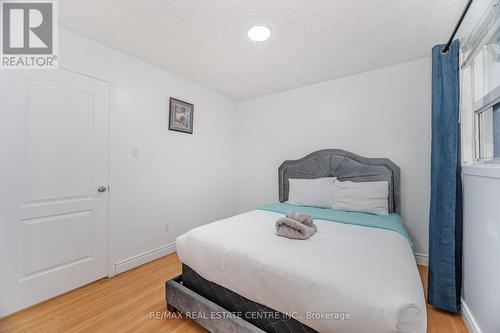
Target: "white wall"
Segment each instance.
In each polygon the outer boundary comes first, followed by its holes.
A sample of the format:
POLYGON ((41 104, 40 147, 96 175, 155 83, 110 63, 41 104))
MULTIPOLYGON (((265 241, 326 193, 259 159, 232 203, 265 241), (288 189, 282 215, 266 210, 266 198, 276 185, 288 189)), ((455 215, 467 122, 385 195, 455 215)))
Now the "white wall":
POLYGON ((402 215, 414 242, 416 252, 426 255, 428 251, 428 220, 430 189, 430 123, 431 63, 429 57, 411 62, 254 99, 243 102, 238 106, 238 210, 245 211, 262 204, 278 200, 277 169, 283 160, 300 158, 313 151, 325 148, 342 148, 367 157, 387 157, 400 166, 402 173, 402 215))
POLYGON ((500 167, 495 165, 469 166, 463 168, 464 200, 463 279, 463 290, 462 295, 464 304, 465 318, 471 332, 500 332, 500 318, 497 313, 500 306, 500 286, 499 282, 500 278, 500 207, 497 202, 500 195, 500 167))
POLYGON ((111 85, 110 172, 110 260, 112 268, 119 262, 174 242, 177 236, 194 227, 231 215, 236 212, 235 189, 235 146, 236 102, 224 96, 105 46, 63 28, 60 31, 60 66, 69 69, 109 81, 111 85), (168 131, 168 108, 171 95, 195 104, 194 123, 194 135, 168 131), (132 147, 138 148, 138 158, 133 158, 131 152, 132 147), (169 222, 170 230, 165 233, 164 222, 169 222))

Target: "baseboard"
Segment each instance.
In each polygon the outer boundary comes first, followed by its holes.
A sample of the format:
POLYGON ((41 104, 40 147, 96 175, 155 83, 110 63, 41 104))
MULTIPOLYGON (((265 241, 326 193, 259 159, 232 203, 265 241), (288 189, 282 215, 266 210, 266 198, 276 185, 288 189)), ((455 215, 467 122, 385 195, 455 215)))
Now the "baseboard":
POLYGON ((461 305, 462 309, 461 314, 464 321, 464 323, 466 327, 470 333, 482 333, 482 332, 478 324, 470 311, 470 310, 465 302, 462 297, 461 301, 461 305))
POLYGON ((161 257, 172 253, 176 251, 176 246, 175 242, 171 242, 173 243, 167 244, 162 246, 143 253, 124 260, 118 261, 120 262, 115 263, 115 273, 118 274, 126 271, 161 257))
POLYGON ((428 266, 428 255, 415 252, 414 254, 417 265, 428 266))

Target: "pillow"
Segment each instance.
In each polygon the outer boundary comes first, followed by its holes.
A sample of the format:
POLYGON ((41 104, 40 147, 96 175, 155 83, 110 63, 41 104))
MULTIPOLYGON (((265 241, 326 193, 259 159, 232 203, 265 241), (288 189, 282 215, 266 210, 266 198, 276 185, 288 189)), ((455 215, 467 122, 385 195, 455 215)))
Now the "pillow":
POLYGON ((326 177, 328 178, 306 179, 289 179, 289 190, 288 203, 299 205, 327 208, 332 208, 333 199, 334 183, 337 177, 326 177))
POLYGON ((368 213, 380 215, 388 215, 388 181, 366 182, 336 181, 334 186, 333 203, 333 208, 342 210, 368 213))

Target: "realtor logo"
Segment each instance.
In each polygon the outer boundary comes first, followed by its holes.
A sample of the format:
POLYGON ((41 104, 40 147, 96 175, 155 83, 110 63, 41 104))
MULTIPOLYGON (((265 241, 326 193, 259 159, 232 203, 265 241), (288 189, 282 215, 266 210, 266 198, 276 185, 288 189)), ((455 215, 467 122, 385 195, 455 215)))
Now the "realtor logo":
POLYGON ((56 43, 56 33, 57 27, 55 11, 55 2, 51 0, 39 1, 41 0, 31 0, 30 2, 15 0, 0 0, 2 22, 1 27, 2 51, 1 68, 53 68, 57 67, 56 43))

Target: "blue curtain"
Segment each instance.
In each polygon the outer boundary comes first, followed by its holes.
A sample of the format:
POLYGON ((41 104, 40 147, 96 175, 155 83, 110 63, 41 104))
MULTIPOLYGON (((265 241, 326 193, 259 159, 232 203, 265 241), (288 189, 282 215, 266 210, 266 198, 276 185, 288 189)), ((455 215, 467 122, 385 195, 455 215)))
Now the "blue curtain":
POLYGON ((460 312, 460 302, 462 274, 462 192, 460 158, 459 95, 459 41, 454 41, 447 53, 442 53, 443 45, 436 45, 432 51, 432 144, 431 167, 431 196, 429 225, 429 265, 428 288, 428 303, 440 309, 452 312, 460 312))

